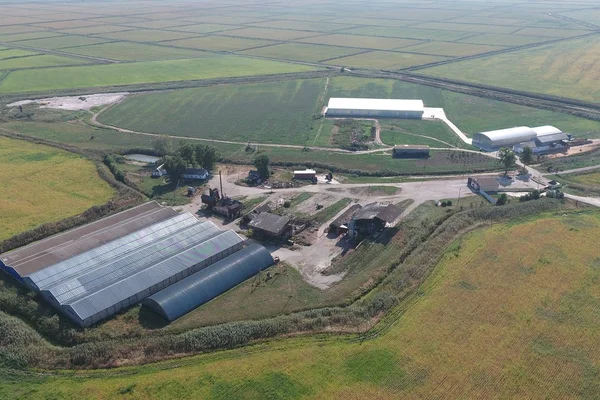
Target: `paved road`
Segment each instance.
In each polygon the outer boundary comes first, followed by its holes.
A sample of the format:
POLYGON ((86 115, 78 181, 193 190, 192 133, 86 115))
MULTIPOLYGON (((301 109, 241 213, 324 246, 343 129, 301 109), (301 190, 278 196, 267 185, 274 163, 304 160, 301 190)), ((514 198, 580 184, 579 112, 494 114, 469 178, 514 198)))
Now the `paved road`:
POLYGON ((423 119, 439 120, 445 123, 463 142, 467 144, 472 145, 472 139, 467 137, 458 127, 447 118, 445 111, 441 108, 425 108, 423 119))
POLYGON ((590 205, 598 207, 600 207, 600 198, 588 197, 577 196, 565 193, 565 197, 574 200, 590 205))

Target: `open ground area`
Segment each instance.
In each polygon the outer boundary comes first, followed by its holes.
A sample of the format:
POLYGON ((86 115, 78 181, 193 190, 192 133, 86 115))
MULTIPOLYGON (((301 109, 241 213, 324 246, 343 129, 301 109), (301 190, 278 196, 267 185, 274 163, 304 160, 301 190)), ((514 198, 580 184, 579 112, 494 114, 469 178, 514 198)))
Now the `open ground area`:
POLYGON ((596 1, 459 0, 342 2, 230 0, 0 1, 0 399, 119 399, 416 399, 459 398, 596 399, 600 390, 600 257, 596 246, 600 227, 600 9, 596 1))

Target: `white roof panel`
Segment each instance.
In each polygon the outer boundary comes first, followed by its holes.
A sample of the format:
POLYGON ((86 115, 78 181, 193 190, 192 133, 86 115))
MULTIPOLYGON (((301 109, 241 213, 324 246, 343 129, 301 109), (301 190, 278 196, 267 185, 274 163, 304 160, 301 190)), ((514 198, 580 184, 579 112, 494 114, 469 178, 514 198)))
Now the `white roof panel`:
POLYGON ((531 128, 536 134, 538 137, 541 136, 558 134, 563 133, 561 130, 553 126, 542 126, 538 127, 535 127, 531 128))
POLYGON ((389 99, 349 98, 330 98, 328 105, 328 109, 341 109, 364 110, 398 111, 424 111, 424 104, 422 100, 389 99))
POLYGON ((535 131, 528 127, 524 126, 516 127, 506 129, 484 132, 479 133, 485 136, 494 141, 502 140, 515 139, 522 141, 528 141, 534 139, 536 135, 535 131))

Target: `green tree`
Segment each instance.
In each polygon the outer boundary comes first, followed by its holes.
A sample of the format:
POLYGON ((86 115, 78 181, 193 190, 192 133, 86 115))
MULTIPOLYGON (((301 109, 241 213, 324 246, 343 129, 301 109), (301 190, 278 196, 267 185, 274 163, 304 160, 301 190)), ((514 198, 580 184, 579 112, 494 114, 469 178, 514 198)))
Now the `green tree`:
POLYGON ((533 161, 533 151, 531 147, 527 146, 524 146, 522 154, 521 152, 520 158, 523 163, 523 164, 528 165, 532 163, 533 161))
POLYGON ((196 162, 195 154, 196 146, 190 143, 185 143, 181 145, 177 151, 176 155, 180 156, 186 163, 188 165, 195 166, 196 162))
POLYGON ((171 182, 175 182, 180 179, 182 175, 187 167, 187 162, 179 154, 174 156, 164 156, 164 167, 167 171, 170 177, 171 182))
POLYGON ((171 142, 169 138, 165 136, 160 136, 155 139, 152 144, 154 149, 159 155, 164 156, 172 153, 172 147, 171 142))
POLYGON ((514 152, 510 149, 508 148, 501 148, 498 153, 499 162, 502 164, 505 170, 505 174, 508 174, 508 171, 514 168, 516 164, 516 156, 514 152))
POLYGON ((508 201, 508 197, 506 193, 502 193, 499 197, 496 203, 496 205, 505 205, 508 201))
POLYGON ((209 171, 213 170, 216 162, 218 159, 218 155, 215 148, 211 146, 198 144, 195 148, 195 158, 196 164, 209 171))
POLYGON ((263 155, 258 155, 254 160, 254 165, 257 170, 259 175, 262 179, 266 179, 270 177, 270 173, 269 169, 270 161, 267 155, 261 154, 263 155))

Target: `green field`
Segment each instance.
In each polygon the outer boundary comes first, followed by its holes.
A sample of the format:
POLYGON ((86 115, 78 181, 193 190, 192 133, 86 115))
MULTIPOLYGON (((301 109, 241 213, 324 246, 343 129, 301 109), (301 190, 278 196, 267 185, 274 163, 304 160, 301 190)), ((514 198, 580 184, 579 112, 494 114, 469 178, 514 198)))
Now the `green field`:
POLYGON ((174 40, 186 38, 194 36, 194 34, 190 33, 148 29, 137 29, 139 30, 126 31, 100 34, 102 37, 115 40, 123 40, 141 42, 158 42, 174 40))
POLYGON ((111 187, 99 177, 94 164, 77 155, 50 147, 30 143, 0 136, 0 180, 4 192, 0 198, 0 241, 16 234, 34 228, 43 223, 56 221, 82 212, 92 206, 104 203, 112 197, 114 193, 111 187))
POLYGON ((352 56, 334 59, 328 62, 328 64, 339 65, 346 67, 353 67, 371 69, 397 70, 419 65, 431 63, 448 59, 445 57, 406 53, 378 51, 373 51, 352 56))
POLYGON ((376 26, 361 26, 343 30, 344 33, 356 35, 365 35, 387 37, 394 37, 424 40, 448 40, 446 41, 458 40, 468 36, 473 36, 469 33, 452 31, 423 29, 416 29, 409 27, 398 27, 376 26))
POLYGON ((495 46, 480 45, 457 43, 439 42, 432 41, 409 46, 403 48, 404 51, 430 54, 434 55, 459 57, 463 56, 467 56, 494 51, 501 50, 503 47, 495 46))
MULTIPOLYGON (((438 393, 443 397, 458 398, 595 398, 598 383, 596 365, 600 355, 597 344, 599 287, 598 259, 594 244, 600 225, 599 214, 590 212, 560 217, 546 216, 533 220, 504 224, 478 230, 455 242, 417 293, 404 301, 393 313, 393 319, 384 321, 378 335, 362 340, 337 335, 291 338, 257 344, 250 347, 144 366, 69 375, 20 376, 18 380, 3 380, 2 391, 10 397, 24 396, 34 398, 53 396, 59 398, 114 397, 123 392, 134 398, 158 398, 191 397, 213 399, 251 398, 332 398, 422 398, 438 393), (527 250, 507 252, 504 247, 527 250), (527 246, 532 240, 544 246, 527 246)), ((408 268, 412 260, 403 263, 408 268)))
POLYGON ((18 44, 24 46, 35 48, 52 49, 62 49, 72 47, 96 44, 109 41, 105 39, 91 38, 83 36, 67 35, 63 35, 61 36, 56 36, 48 38, 34 39, 20 41, 18 44))
POLYGON ((174 27, 169 30, 171 30, 201 34, 231 30, 237 27, 229 25, 211 24, 196 24, 194 25, 189 25, 174 27))
POLYGON ((237 141, 243 143, 251 142, 293 144, 304 145, 313 135, 313 115, 318 111, 317 102, 325 84, 325 79, 314 79, 249 85, 225 85, 202 88, 172 91, 134 96, 101 114, 99 120, 104 123, 137 131, 184 136, 237 141))
POLYGON ((430 75, 491 85, 558 96, 569 97, 594 102, 600 102, 600 69, 592 67, 600 55, 600 41, 586 38, 509 53, 455 63, 423 70, 422 73, 430 75))
POLYGON ((445 123, 436 121, 402 120, 381 120, 381 139, 383 143, 390 146, 402 144, 425 144, 431 147, 458 147, 470 149, 474 149, 472 146, 468 145, 461 140, 445 123))
POLYGON ((388 38, 364 36, 337 34, 331 34, 329 35, 319 36, 298 40, 298 42, 320 44, 347 47, 354 47, 379 50, 389 50, 396 49, 418 43, 417 40, 394 38, 388 38))
POLYGON ((466 38, 458 40, 458 42, 477 44, 482 44, 504 46, 517 46, 548 41, 550 38, 538 36, 525 36, 506 34, 484 34, 486 33, 474 36, 470 35, 466 38))
POLYGON ((21 57, 35 55, 39 53, 37 53, 32 52, 23 50, 15 49, 2 49, 0 52, 0 60, 3 60, 9 58, 21 57))
POLYGON ((280 40, 289 40, 298 39, 321 35, 322 34, 317 32, 297 31, 286 29, 272 29, 254 27, 248 28, 232 30, 222 34, 239 37, 244 37, 261 39, 280 40))
POLYGON ((394 98, 422 99, 427 107, 442 107, 450 120, 469 136, 478 132, 522 125, 531 126, 554 125, 563 130, 574 134, 579 137, 600 138, 600 122, 590 120, 569 115, 487 99, 400 81, 342 77, 336 77, 330 80, 330 86, 328 96, 335 97, 394 98))
POLYGON ((180 49, 163 46, 155 46, 135 43, 121 42, 115 42, 74 48, 69 50, 70 53, 79 54, 124 61, 144 61, 195 58, 206 56, 207 53, 192 50, 180 49))
POLYGON ((51 67, 84 64, 92 62, 79 58, 74 58, 51 55, 35 55, 31 56, 7 59, 0 59, 0 70, 11 70, 41 67, 51 67))
POLYGON ((161 61, 79 67, 53 68, 35 71, 17 71, 12 73, 0 83, 0 93, 13 93, 37 91, 43 91, 131 84, 150 83, 231 77, 311 71, 317 69, 312 67, 261 60, 229 56, 213 56, 215 57, 189 60, 161 61))
POLYGON ((216 36, 204 36, 202 37, 192 38, 172 41, 168 43, 173 46, 217 51, 237 51, 255 47, 264 46, 276 43, 272 41, 253 39, 247 39, 234 37, 216 36))
POLYGON ((314 62, 341 57, 357 53, 365 50, 344 47, 324 46, 295 43, 286 43, 282 44, 264 47, 243 51, 244 54, 266 57, 291 60, 314 62))

